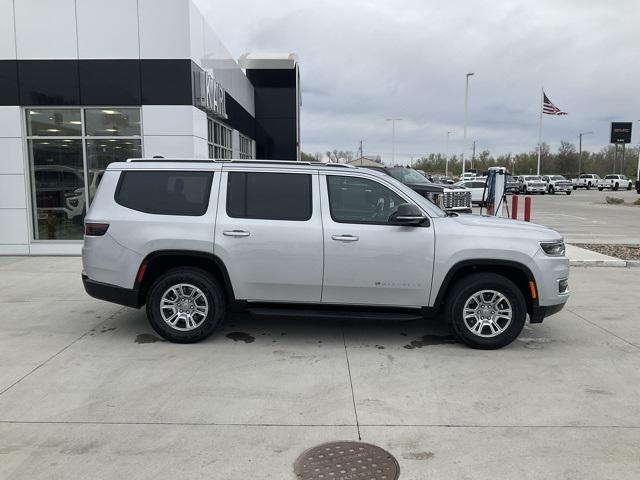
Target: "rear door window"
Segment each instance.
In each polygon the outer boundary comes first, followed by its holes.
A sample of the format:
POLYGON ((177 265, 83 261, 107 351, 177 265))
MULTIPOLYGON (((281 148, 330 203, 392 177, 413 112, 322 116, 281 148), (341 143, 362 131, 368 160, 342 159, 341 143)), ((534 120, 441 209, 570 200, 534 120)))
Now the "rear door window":
POLYGON ((213 172, 205 171, 125 171, 121 174, 115 197, 116 202, 124 207, 143 212, 153 214, 188 216, 200 216, 206 213, 208 206, 213 176, 213 172))
POLYGON ((229 172, 227 184, 227 216, 234 218, 244 218, 272 220, 306 221, 310 219, 312 214, 312 176, 308 174, 288 173, 236 172, 229 172))

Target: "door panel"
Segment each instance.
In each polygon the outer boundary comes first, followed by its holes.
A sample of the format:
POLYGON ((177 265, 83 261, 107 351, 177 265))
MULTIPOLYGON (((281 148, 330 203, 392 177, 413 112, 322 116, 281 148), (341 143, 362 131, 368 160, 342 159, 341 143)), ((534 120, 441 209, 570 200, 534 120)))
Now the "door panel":
POLYGON ((241 171, 236 167, 225 168, 221 181, 219 205, 216 224, 214 252, 226 265, 237 299, 260 301, 305 302, 320 302, 322 285, 323 241, 319 197, 318 177, 314 174, 276 171, 270 172, 264 168, 257 172, 245 169, 241 171), (311 187, 311 196, 308 207, 295 208, 306 201, 299 190, 290 188, 292 183, 299 184, 300 175, 308 176, 311 187), (250 175, 243 182, 234 177, 229 181, 231 175, 243 173, 250 175), (245 206, 237 202, 241 197, 249 200, 245 206), (272 212, 286 220, 274 219, 272 212), (265 174, 279 177, 266 178, 265 174), (226 195, 231 189, 230 198, 226 195), (261 218, 246 218, 252 216, 261 218))
POLYGON ((383 185, 376 179, 352 175, 320 175, 320 186, 324 233, 324 249, 325 255, 322 303, 417 307, 428 305, 428 294, 431 284, 434 255, 434 227, 417 227, 393 225, 388 223, 388 217, 400 203, 408 203, 407 199, 403 197, 389 185, 383 185))

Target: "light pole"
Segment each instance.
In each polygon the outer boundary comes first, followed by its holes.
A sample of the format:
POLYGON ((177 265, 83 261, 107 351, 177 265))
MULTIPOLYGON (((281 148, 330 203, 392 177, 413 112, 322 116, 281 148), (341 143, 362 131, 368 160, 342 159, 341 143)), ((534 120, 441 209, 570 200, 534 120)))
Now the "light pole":
MULTIPOLYGON (((639 193, 640 193, 640 188, 638 187, 640 180, 640 149, 639 147, 638 159, 638 163, 636 181, 636 188, 639 193)), ((637 122, 640 122, 640 120, 637 120, 637 122)))
POLYGON ((582 172, 582 136, 584 135, 593 134, 592 130, 587 132, 583 132, 579 133, 579 172, 577 173, 581 174, 582 172))
POLYGON ((395 166, 395 122, 398 121, 402 120, 402 118, 387 118, 386 121, 391 121, 392 123, 392 165, 390 166, 395 166))
POLYGON ((449 146, 449 142, 450 136, 455 132, 453 131, 447 131, 447 141, 446 145, 445 162, 445 176, 448 176, 448 165, 450 153, 449 146))
POLYGON ((469 82, 469 78, 475 74, 472 72, 466 74, 465 96, 464 115, 464 121, 463 142, 462 165, 462 175, 465 171, 465 166, 464 151, 467 147, 466 141, 467 139, 467 132, 468 110, 468 98, 469 82))

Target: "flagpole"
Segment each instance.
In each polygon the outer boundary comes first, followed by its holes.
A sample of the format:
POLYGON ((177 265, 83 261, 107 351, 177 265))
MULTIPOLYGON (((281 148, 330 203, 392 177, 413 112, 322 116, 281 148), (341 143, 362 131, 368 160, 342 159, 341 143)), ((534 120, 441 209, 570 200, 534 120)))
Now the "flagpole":
POLYGON ((539 118, 539 138, 538 147, 537 170, 537 175, 540 176, 541 156, 542 131, 543 102, 544 104, 544 91, 542 86, 541 91, 541 98, 539 118))

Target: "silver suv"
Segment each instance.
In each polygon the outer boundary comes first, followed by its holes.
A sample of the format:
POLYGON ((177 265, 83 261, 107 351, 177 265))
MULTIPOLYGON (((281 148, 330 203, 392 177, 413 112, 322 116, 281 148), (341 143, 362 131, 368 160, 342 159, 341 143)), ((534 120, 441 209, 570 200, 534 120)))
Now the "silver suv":
POLYGON ((495 349, 509 344, 520 334, 528 315, 532 324, 562 309, 568 298, 569 264, 560 234, 546 227, 501 218, 448 214, 408 187, 388 175, 368 169, 338 165, 299 162, 138 160, 111 164, 105 172, 85 220, 83 255, 83 280, 86 291, 94 297, 136 308, 145 305, 150 323, 157 333, 172 342, 189 343, 205 339, 221 324, 227 312, 240 309, 256 315, 300 316, 409 320, 432 317, 445 318, 458 340, 474 348, 495 349))

